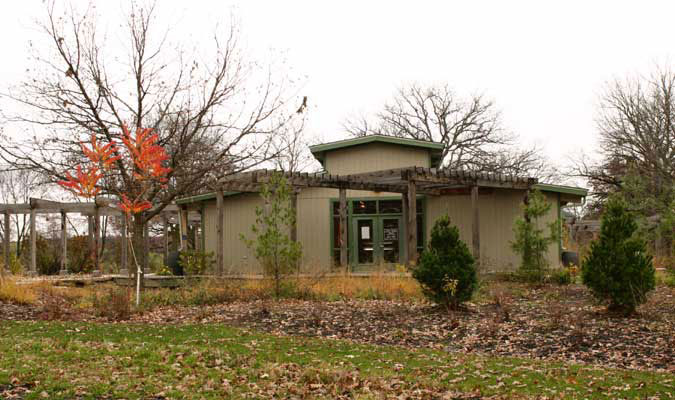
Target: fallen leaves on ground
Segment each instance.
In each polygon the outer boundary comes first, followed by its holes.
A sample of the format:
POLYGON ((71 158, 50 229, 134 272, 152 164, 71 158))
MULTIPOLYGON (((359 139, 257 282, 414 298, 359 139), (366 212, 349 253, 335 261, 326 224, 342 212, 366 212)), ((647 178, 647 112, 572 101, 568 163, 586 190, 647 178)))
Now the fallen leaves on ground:
POLYGON ((637 316, 621 318, 608 315, 603 307, 593 303, 585 289, 579 285, 565 288, 549 287, 537 289, 525 289, 519 294, 502 295, 495 303, 493 298, 481 304, 470 304, 466 311, 450 312, 427 304, 398 301, 347 301, 325 302, 285 300, 277 302, 269 301, 240 302, 211 306, 161 308, 133 317, 133 321, 155 323, 217 322, 256 329, 276 334, 302 335, 352 340, 365 343, 399 345, 413 347, 443 348, 452 351, 589 363, 613 368, 644 369, 675 372, 675 295, 672 289, 659 287, 637 316))

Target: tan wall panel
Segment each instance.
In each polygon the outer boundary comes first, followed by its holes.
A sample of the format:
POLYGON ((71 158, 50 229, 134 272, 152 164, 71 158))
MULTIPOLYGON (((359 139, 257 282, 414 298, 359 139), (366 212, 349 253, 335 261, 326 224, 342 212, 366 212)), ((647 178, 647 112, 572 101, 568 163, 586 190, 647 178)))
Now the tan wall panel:
MULTIPOLYGON (((513 239, 513 224, 521 214, 523 191, 511 190, 496 190, 491 194, 481 194, 479 198, 480 214, 481 254, 486 270, 515 270, 519 262, 518 256, 510 249, 510 243, 513 239)), ((338 189, 310 188, 301 191, 298 198, 298 239, 303 245, 303 256, 302 269, 317 270, 328 269, 332 265, 330 235, 330 200, 338 198, 338 189)), ((245 194, 225 198, 224 251, 225 273, 260 273, 261 269, 251 252, 239 238, 242 233, 250 237, 250 229, 255 220, 255 207, 263 204, 258 194, 245 194)), ((449 215, 452 223, 459 227, 460 237, 471 249, 472 227, 471 199, 467 194, 453 196, 428 196, 426 200, 426 239, 430 237, 431 228, 436 219, 445 214, 449 215)), ((217 213, 215 201, 210 201, 205 204, 204 229, 206 251, 216 252, 216 223, 217 213)), ((557 218, 557 193, 546 193, 547 198, 552 204, 551 210, 540 223, 547 233, 546 223, 553 221, 557 218)), ((348 198, 363 197, 399 197, 399 194, 349 190, 348 198)), ((548 256, 550 265, 554 267, 558 265, 558 245, 555 243, 549 247, 548 256)))
MULTIPOLYGON (((480 220, 481 258, 485 269, 491 271, 502 271, 515 270, 519 264, 519 258, 510 247, 510 243, 514 238, 513 226, 516 220, 522 213, 521 205, 524 192, 516 190, 497 190, 491 194, 479 195, 480 220)), ((448 214, 452 223, 457 226, 460 232, 460 238, 472 249, 472 218, 471 199, 469 195, 429 197, 427 201, 426 230, 427 237, 429 237, 434 221, 443 215, 448 214)), ((550 212, 540 222, 540 227, 548 234, 547 224, 557 219, 557 193, 546 193, 546 197, 551 204, 550 212)), ((551 267, 558 267, 558 246, 555 242, 549 247, 547 255, 551 267)))
MULTIPOLYGON (((225 197, 224 202, 224 269, 226 274, 235 274, 239 273, 250 274, 261 273, 261 269, 252 252, 239 237, 244 234, 247 238, 251 238, 251 227, 255 221, 255 208, 262 205, 262 201, 258 194, 242 194, 234 196, 225 197)), ((209 201, 205 207, 204 229, 205 235, 205 251, 216 253, 216 246, 217 236, 216 232, 217 210, 215 201, 209 201)))
POLYGON ((369 172, 381 170, 413 166, 426 167, 430 167, 430 155, 428 150, 383 143, 371 143, 369 144, 342 149, 328 152, 325 157, 325 170, 332 174, 348 174, 369 172))

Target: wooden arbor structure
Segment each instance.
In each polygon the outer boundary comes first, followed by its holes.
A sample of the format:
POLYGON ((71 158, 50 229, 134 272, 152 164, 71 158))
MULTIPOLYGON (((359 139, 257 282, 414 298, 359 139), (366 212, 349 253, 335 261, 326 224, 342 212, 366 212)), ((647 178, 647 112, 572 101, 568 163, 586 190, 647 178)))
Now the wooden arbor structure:
MULTIPOLYGON (((25 204, 0 204, 0 212, 4 217, 3 247, 5 268, 8 268, 10 263, 10 214, 30 214, 30 267, 30 273, 37 273, 37 252, 36 243, 37 239, 36 214, 61 214, 61 273, 66 273, 67 269, 67 213, 76 213, 88 217, 89 248, 92 253, 95 271, 100 271, 99 253, 100 241, 100 216, 122 216, 122 212, 112 204, 110 200, 98 199, 91 203, 68 203, 32 198, 25 204)), ((160 214, 163 225, 165 258, 168 253, 168 221, 171 214, 180 213, 179 219, 181 230, 181 245, 184 245, 184 239, 188 221, 187 211, 181 210, 175 205, 169 205, 163 209, 160 214)), ((121 256, 120 265, 122 270, 126 270, 128 266, 128 259, 127 246, 121 246, 121 256)), ((127 223, 126 218, 121 218, 122 224, 122 241, 127 242, 127 223)), ((144 251, 148 252, 149 246, 148 223, 144 229, 144 251)))
MULTIPOLYGON (((459 170, 440 170, 433 168, 408 167, 347 175, 336 175, 325 173, 295 173, 261 170, 239 173, 223 178, 219 183, 219 188, 216 193, 218 219, 217 224, 217 266, 220 274, 223 270, 223 207, 224 191, 247 192, 259 192, 262 184, 266 183, 273 174, 282 172, 288 183, 294 188, 294 194, 306 187, 333 188, 339 190, 339 203, 340 237, 346 237, 347 223, 347 190, 368 190, 378 192, 400 193, 402 196, 403 218, 406 225, 407 236, 405 245, 408 265, 415 264, 417 255, 417 240, 416 199, 417 194, 437 196, 459 188, 470 189, 472 209, 472 230, 473 254, 476 260, 480 260, 480 240, 478 195, 480 187, 528 190, 537 183, 536 179, 509 175, 474 172, 459 170)), ((348 263, 348 243, 342 240, 340 250, 340 264, 345 267, 348 263)), ((293 207, 298 207, 295 195, 292 200, 293 207)), ((294 227, 290 236, 295 239, 297 235, 294 227)))

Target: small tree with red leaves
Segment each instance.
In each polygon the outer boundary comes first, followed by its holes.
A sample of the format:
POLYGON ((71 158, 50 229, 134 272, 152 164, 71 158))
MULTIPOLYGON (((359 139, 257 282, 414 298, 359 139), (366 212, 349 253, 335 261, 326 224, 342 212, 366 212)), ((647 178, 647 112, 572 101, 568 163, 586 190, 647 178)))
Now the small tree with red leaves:
MULTIPOLYGON (((135 217, 152 207, 151 202, 147 200, 148 192, 157 186, 166 183, 168 174, 171 170, 165 166, 169 157, 164 148, 157 144, 159 136, 150 129, 137 128, 133 134, 127 126, 123 125, 119 140, 115 140, 103 145, 97 140, 96 134, 92 134, 90 141, 81 143, 82 152, 88 160, 85 164, 76 166, 74 175, 69 172, 65 174, 67 179, 57 182, 64 188, 81 197, 95 199, 103 188, 102 181, 120 174, 122 171, 132 171, 130 190, 113 192, 119 199, 119 207, 125 214, 125 218, 135 217)), ((134 241, 139 243, 138 232, 134 232, 134 241)), ((140 249, 140 246, 132 246, 132 248, 140 249)))

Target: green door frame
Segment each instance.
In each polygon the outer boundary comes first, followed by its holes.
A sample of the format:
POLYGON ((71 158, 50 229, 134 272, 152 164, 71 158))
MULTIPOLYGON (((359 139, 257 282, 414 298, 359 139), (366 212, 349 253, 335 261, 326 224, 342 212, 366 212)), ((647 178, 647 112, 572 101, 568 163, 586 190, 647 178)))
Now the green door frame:
POLYGON ((355 242, 349 246, 355 250, 351 253, 353 257, 350 261, 351 266, 370 266, 382 264, 384 256, 383 243, 384 226, 383 221, 387 219, 394 219, 398 221, 399 236, 398 237, 398 260, 394 263, 401 263, 404 255, 404 248, 402 238, 407 237, 404 232, 405 228, 402 223, 402 216, 398 215, 384 215, 374 216, 353 216, 351 219, 350 230, 351 228, 350 236, 355 242), (372 220, 373 232, 372 230, 373 253, 373 264, 362 264, 358 262, 358 232, 358 220, 372 220))
MULTIPOLYGON (((382 217, 400 218, 399 226, 400 232, 399 244, 402 238, 407 238, 407 231, 405 222, 402 220, 403 214, 353 214, 353 202, 361 200, 367 201, 370 200, 400 200, 401 196, 366 196, 364 197, 347 197, 347 219, 348 241, 348 252, 349 256, 348 261, 350 268, 358 267, 356 252, 356 243, 353 226, 355 226, 353 220, 356 218, 372 218, 376 219, 382 217)), ((334 224, 333 205, 339 202, 338 198, 329 198, 328 216, 330 221, 330 260, 333 260, 334 242, 334 224)), ((418 213, 423 214, 422 223, 422 245, 426 244, 426 196, 422 195, 418 195, 416 199, 421 200, 421 207, 418 205, 418 213)), ((406 247, 404 242, 399 253, 401 258, 406 256, 406 247)))

